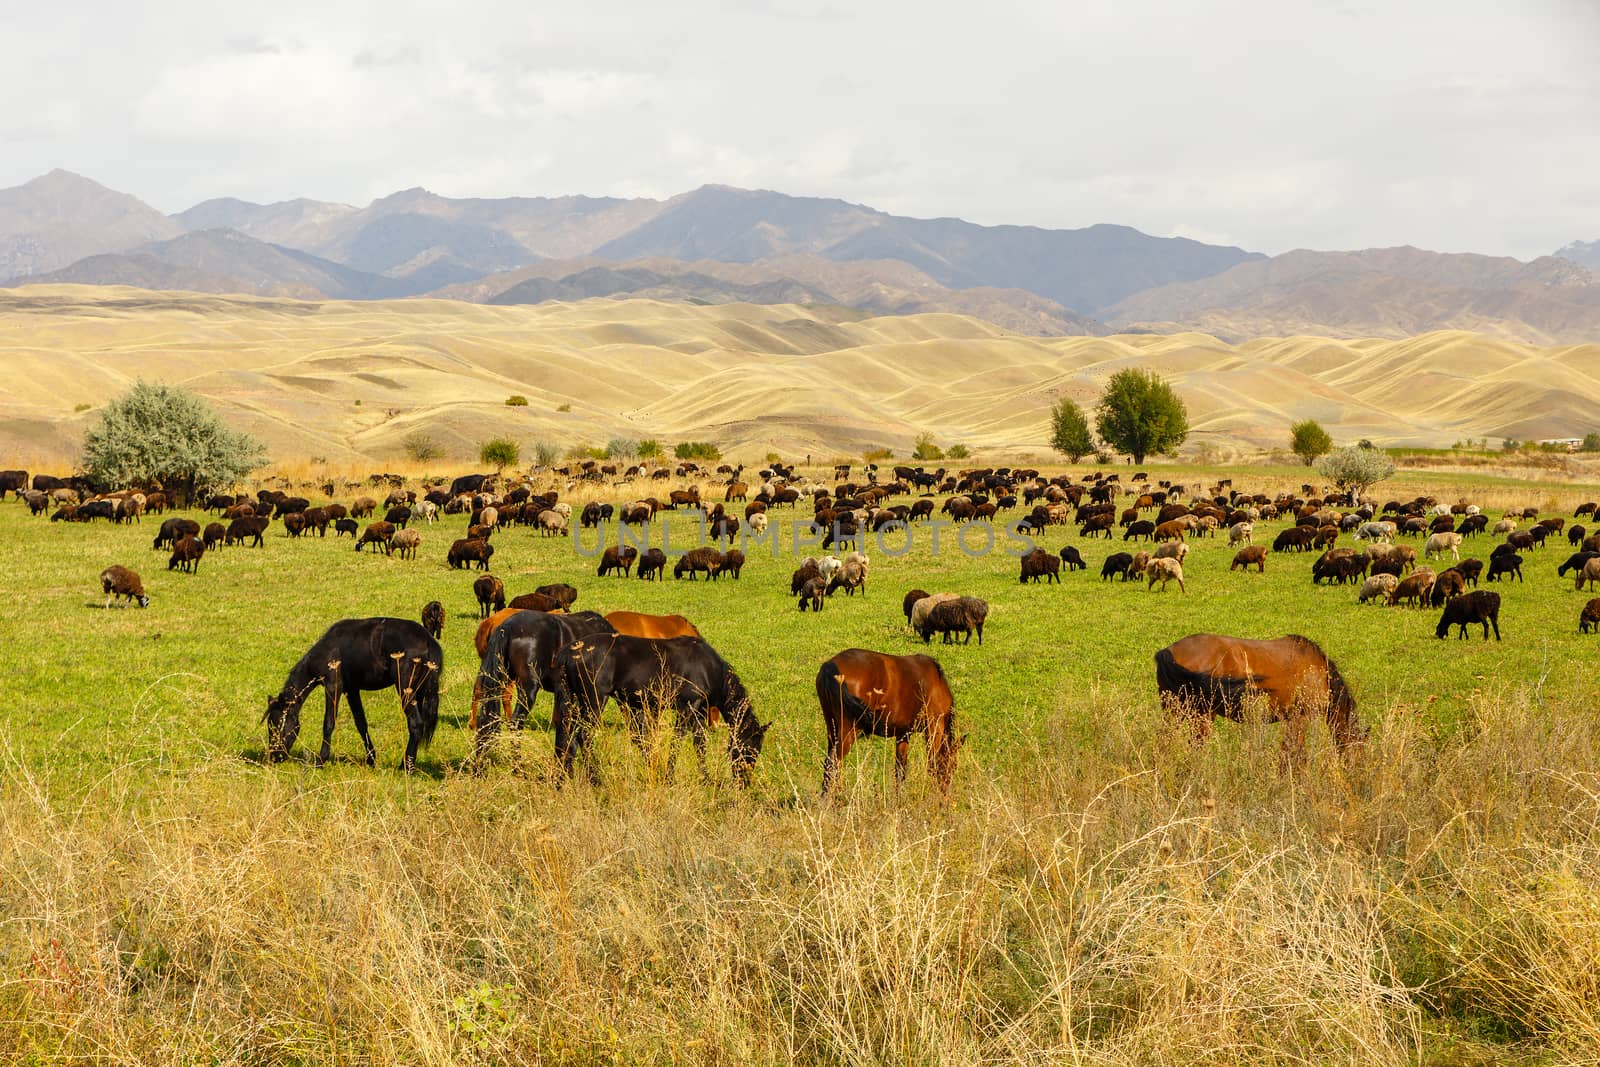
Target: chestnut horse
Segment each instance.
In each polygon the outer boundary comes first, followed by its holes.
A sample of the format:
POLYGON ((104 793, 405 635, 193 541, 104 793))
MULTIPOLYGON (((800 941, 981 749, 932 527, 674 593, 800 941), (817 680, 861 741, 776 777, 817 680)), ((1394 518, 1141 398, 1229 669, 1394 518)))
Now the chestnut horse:
POLYGON ((613 611, 604 617, 621 635, 661 639, 675 637, 701 637, 700 632, 688 619, 680 615, 653 615, 627 611, 613 611))
POLYGON ((1155 653, 1156 675, 1162 702, 1171 714, 1189 719, 1197 741, 1208 735, 1212 718, 1219 716, 1241 721, 1248 693, 1260 693, 1265 699, 1269 722, 1286 722, 1284 752, 1303 759, 1306 718, 1311 712, 1323 715, 1338 748, 1343 749, 1366 736, 1357 718, 1355 701, 1334 663, 1310 639, 1294 634, 1266 641, 1195 633, 1155 653))
POLYGON ((930 774, 942 793, 949 793, 957 755, 964 739, 955 735, 954 697, 938 662, 927 655, 890 655, 852 647, 836 655, 821 666, 815 684, 827 733, 828 747, 823 770, 822 796, 828 798, 843 760, 859 734, 894 738, 896 786, 906 777, 910 734, 924 733, 930 774))

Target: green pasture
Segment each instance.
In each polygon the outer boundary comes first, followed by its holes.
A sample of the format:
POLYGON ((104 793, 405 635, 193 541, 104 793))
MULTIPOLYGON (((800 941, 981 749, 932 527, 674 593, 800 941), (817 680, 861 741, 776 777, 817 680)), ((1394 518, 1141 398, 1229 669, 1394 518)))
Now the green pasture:
MULTIPOLYGON (((865 596, 834 595, 820 615, 799 613, 789 591, 793 523, 810 518, 807 510, 774 510, 777 553, 758 545, 738 581, 601 579, 569 539, 542 539, 529 527, 497 532, 493 568, 512 596, 555 581, 579 588, 578 609, 684 613, 732 664, 751 690, 759 716, 775 721, 758 775, 762 790, 811 794, 820 780, 823 734, 812 685, 818 667, 830 655, 851 645, 895 653, 930 651, 940 659, 955 691, 970 758, 994 767, 1050 738, 1073 737, 1095 718, 1157 715, 1151 656, 1170 641, 1200 630, 1257 638, 1298 632, 1316 641, 1339 663, 1368 722, 1397 705, 1448 727, 1473 697, 1529 688, 1540 697, 1593 699, 1595 637, 1577 633, 1578 611, 1588 598, 1554 570, 1570 551, 1564 536, 1528 556, 1523 584, 1501 582, 1503 643, 1434 639, 1438 611, 1357 605, 1354 586, 1313 587, 1308 574, 1314 553, 1269 556, 1266 573, 1230 573, 1226 538, 1194 541, 1185 567, 1189 593, 1099 579, 1099 564, 1111 552, 1140 546, 1078 538, 1075 527, 1051 528, 1037 540, 1051 552, 1073 543, 1090 565, 1052 585, 1020 585, 1014 542, 997 532, 995 552, 968 556, 945 529, 937 556, 927 527, 888 538, 888 552, 867 540, 871 579, 865 596), (901 596, 912 587, 980 596, 992 605, 983 646, 925 646, 903 623, 901 596)), ((471 641, 477 622, 471 572, 448 569, 444 552, 466 523, 455 515, 423 529, 423 548, 414 562, 354 551, 349 538, 289 538, 276 522, 261 547, 208 552, 195 576, 167 571, 167 553, 150 548, 160 518, 126 526, 49 523, 9 500, 0 507, 0 566, 8 591, 0 632, 7 654, 3 745, 30 771, 68 789, 87 787, 112 766, 142 760, 170 775, 217 757, 257 760, 263 744, 262 709, 291 665, 328 625, 341 618, 382 615, 416 618, 424 602, 438 598, 447 610, 441 727, 421 766, 428 777, 455 769, 470 751, 465 724, 475 661, 471 641), (152 600, 149 609, 103 610, 96 575, 113 562, 139 570, 152 600)), ((1586 488, 1450 476, 1451 493, 1527 503, 1569 517, 1586 488)), ((395 776, 405 734, 393 694, 373 694, 367 701, 382 775, 395 776)), ((269 773, 306 775, 321 719, 319 694, 308 705, 294 762, 269 773)), ((335 774, 361 775, 359 741, 345 712, 334 734, 335 774)), ((674 551, 693 546, 697 527, 690 513, 664 513, 650 543, 668 530, 674 551)), ((549 754, 548 696, 543 696, 522 750, 531 761, 549 754)), ((888 746, 868 742, 851 754, 853 776, 883 776, 888 746)), ((620 501, 651 491, 637 485, 568 494, 575 509, 589 498, 620 501)), ((1379 486, 1378 499, 1430 491, 1426 473, 1379 486)), ((1464 555, 1486 559, 1498 537, 1469 539, 1464 555)), ((1256 542, 1269 544, 1282 523, 1257 525, 1256 542)), ((488 773, 509 774, 523 765, 507 757, 488 773)), ((1249 489, 1249 472, 1224 472, 1249 489)), ((973 530, 964 541, 979 549, 985 538, 973 530)))

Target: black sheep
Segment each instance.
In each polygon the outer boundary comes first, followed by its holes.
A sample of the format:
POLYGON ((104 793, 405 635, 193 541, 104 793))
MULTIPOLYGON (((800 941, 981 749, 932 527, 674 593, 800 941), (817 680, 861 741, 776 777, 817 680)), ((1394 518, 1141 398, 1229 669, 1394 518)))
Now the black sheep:
POLYGON ((1452 598, 1446 605, 1436 629, 1436 638, 1445 638, 1452 624, 1459 627, 1459 638, 1466 639, 1468 625, 1475 623, 1483 624, 1483 638, 1487 641, 1492 624, 1496 641, 1501 641, 1501 636, 1498 627, 1498 615, 1501 599, 1498 593, 1480 590, 1452 598))

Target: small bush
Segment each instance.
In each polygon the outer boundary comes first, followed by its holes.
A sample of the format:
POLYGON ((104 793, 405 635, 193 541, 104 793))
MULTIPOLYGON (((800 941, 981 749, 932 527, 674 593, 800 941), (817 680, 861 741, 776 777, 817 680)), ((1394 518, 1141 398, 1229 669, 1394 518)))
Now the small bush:
POLYGON ((444 449, 440 447, 438 442, 424 433, 414 433, 401 442, 401 447, 405 449, 406 455, 420 463, 424 463, 431 459, 444 459, 444 449))
POLYGON ((1600 433, 1592 432, 1584 437, 1580 446, 1580 451, 1588 453, 1600 452, 1600 433))
POLYGON ((91 409, 92 405, 88 403, 79 403, 74 406, 74 413, 80 413, 91 409))
POLYGON ((604 458, 623 460, 631 459, 637 454, 639 441, 626 438, 613 438, 606 446, 604 458))
POLYGON ((895 458, 893 450, 880 447, 864 451, 863 456, 863 461, 869 463, 878 462, 884 460, 889 460, 895 458))
POLYGON ((944 451, 935 442, 931 434, 923 433, 916 437, 912 458, 918 460, 936 460, 943 459, 945 455, 944 451))
POLYGON ((508 396, 504 403, 509 407, 524 407, 528 406, 529 402, 525 395, 515 394, 508 396))
POLYGON ((765 462, 769 464, 782 462, 781 455, 776 452, 768 452, 765 456, 765 462))
POLYGON ((636 456, 641 459, 650 459, 662 457, 663 453, 662 447, 656 439, 642 439, 636 443, 636 456))
POLYGON ((715 445, 708 442, 696 442, 689 441, 678 443, 674 449, 674 454, 678 459, 689 460, 699 460, 714 462, 723 458, 720 449, 715 445))
POLYGON ((596 447, 578 444, 569 447, 565 454, 565 458, 570 461, 599 460, 607 458, 606 450, 596 447))
POLYGON ((555 410, 559 413, 566 413, 572 411, 572 406, 570 402, 559 405, 555 410))
POLYGON ((970 452, 967 446, 958 443, 951 446, 945 453, 947 458, 952 459, 962 460, 970 458, 970 452))
POLYGON ((484 464, 491 465, 502 471, 507 467, 516 465, 520 458, 520 446, 514 441, 508 438, 495 438, 483 443, 479 450, 479 457, 484 464))
POLYGON ((556 444, 546 441, 539 441, 534 446, 534 454, 538 465, 542 467, 550 467, 559 459, 560 451, 556 444))

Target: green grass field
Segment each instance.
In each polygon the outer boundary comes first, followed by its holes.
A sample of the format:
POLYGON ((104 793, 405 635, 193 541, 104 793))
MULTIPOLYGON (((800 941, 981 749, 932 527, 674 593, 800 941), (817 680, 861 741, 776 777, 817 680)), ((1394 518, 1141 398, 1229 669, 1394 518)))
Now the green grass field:
MULTIPOLYGON (((1600 1032, 1581 960, 1600 945, 1600 786, 1593 637, 1576 632, 1584 594, 1555 574, 1566 540, 1528 555, 1524 583, 1500 583, 1502 643, 1434 639, 1438 611, 1356 605, 1354 586, 1312 587, 1312 553, 1269 556, 1266 573, 1230 573, 1226 537, 1192 542, 1185 594, 1098 578, 1110 546, 1055 527, 1038 539, 1050 551, 1075 543, 1091 566, 1052 585, 1019 585, 1012 555, 968 556, 916 529, 899 557, 869 545, 869 590, 802 616, 788 594, 792 509, 775 510, 780 556, 754 550, 740 581, 600 579, 569 542, 513 527, 496 533, 493 571, 514 595, 554 581, 579 587, 578 608, 687 614, 741 675, 771 731, 749 796, 727 789, 725 760, 668 784, 622 741, 613 711, 601 745, 602 784, 559 787, 550 770, 549 696, 482 777, 463 772, 477 613, 469 573, 442 562, 464 519, 443 516, 414 562, 353 552, 350 539, 287 538, 275 523, 263 548, 208 552, 195 576, 170 572, 151 544, 159 519, 132 526, 52 524, 0 505, 0 563, 11 593, 0 626, 6 657, 0 904, 8 914, 0 1014, 25 1022, 0 1052, 26 1062, 74 1056, 148 1062, 238 1061, 881 1062, 1565 1062, 1600 1032), (1311 637, 1338 662, 1374 735, 1352 766, 1321 750, 1301 777, 1278 768, 1275 727, 1226 725, 1197 753, 1164 732, 1153 683, 1152 653, 1194 631, 1311 637), (296 658, 336 619, 376 615, 413 617, 432 598, 447 608, 442 724, 414 779, 397 771, 405 733, 392 693, 367 700, 380 766, 368 771, 346 712, 334 733, 335 766, 311 768, 321 703, 313 698, 291 763, 263 767, 261 711, 296 658), (969 739, 950 806, 929 799, 917 749, 904 795, 889 787, 889 746, 866 740, 851 754, 837 811, 818 807, 823 731, 812 686, 819 663, 849 646, 939 657, 969 739), (912 587, 982 596, 992 605, 983 646, 925 646, 905 628, 900 597, 912 587), (96 574, 116 562, 143 574, 150 608, 102 611, 96 574), (1556 907, 1549 924, 1523 930, 1518 909, 1556 907), (1492 953, 1522 975, 1479 974, 1492 953)), ((1566 515, 1600 489, 1428 472, 1380 485, 1379 499, 1425 493, 1566 515)), ((1227 471, 1241 488, 1293 486, 1300 473, 1227 471)), ((682 513, 665 520, 674 546, 690 547, 695 527, 682 513)), ((1465 554, 1485 559, 1498 537, 1469 539, 1465 554)), ((660 486, 597 493, 620 502, 660 486)), ((1258 524, 1256 542, 1268 544, 1282 524, 1258 524)))

